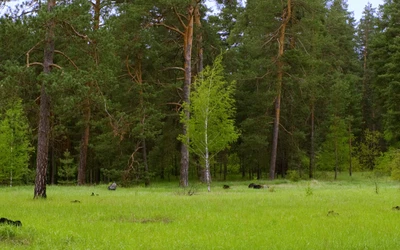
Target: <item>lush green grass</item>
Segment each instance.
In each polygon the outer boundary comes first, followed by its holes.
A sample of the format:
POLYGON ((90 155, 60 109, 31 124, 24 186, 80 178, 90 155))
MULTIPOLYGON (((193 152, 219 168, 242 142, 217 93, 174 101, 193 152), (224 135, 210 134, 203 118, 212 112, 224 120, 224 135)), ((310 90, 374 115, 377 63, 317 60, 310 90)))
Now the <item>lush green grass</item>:
POLYGON ((255 190, 247 188, 248 182, 213 183, 212 192, 208 194, 205 186, 197 185, 194 195, 187 195, 188 190, 179 189, 175 184, 155 184, 148 188, 119 188, 115 191, 108 191, 106 186, 84 187, 70 187, 48 186, 48 198, 44 200, 33 200, 33 187, 0 187, 0 216, 22 221, 23 227, 0 226, 0 249, 397 249, 400 245, 400 212, 391 208, 400 204, 400 189, 398 183, 383 179, 368 178, 358 175, 343 181, 304 181, 293 183, 281 181, 270 184, 270 189, 255 190), (231 189, 225 190, 221 188, 223 184, 231 184, 231 189), (100 196, 90 196, 93 191, 100 196), (80 203, 70 202, 78 199, 80 203))

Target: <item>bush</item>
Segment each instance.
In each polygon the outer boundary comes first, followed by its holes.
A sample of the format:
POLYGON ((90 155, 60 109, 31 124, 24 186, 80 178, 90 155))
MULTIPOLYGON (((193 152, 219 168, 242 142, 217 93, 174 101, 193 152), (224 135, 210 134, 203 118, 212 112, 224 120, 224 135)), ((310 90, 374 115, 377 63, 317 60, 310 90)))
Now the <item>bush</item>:
POLYGON ((300 175, 298 171, 296 170, 288 170, 287 173, 286 178, 290 180, 291 181, 296 182, 300 180, 300 175))
POLYGON ((59 180, 59 183, 64 184, 73 184, 76 182, 76 178, 77 167, 75 163, 74 162, 74 158, 73 158, 68 150, 67 149, 64 153, 64 158, 60 160, 61 165, 59 169, 58 168, 58 173, 59 177, 63 180, 59 180))
POLYGON ((357 154, 359 162, 365 171, 366 170, 373 170, 375 167, 377 158, 380 156, 381 152, 380 145, 379 143, 382 137, 381 133, 377 131, 371 131, 367 129, 364 133, 363 139, 362 140, 359 144, 358 146, 358 150, 357 154))
POLYGON ((398 149, 390 148, 389 151, 383 154, 377 159, 377 163, 375 168, 374 171, 376 174, 383 175, 389 175, 395 180, 400 180, 400 150, 398 149))

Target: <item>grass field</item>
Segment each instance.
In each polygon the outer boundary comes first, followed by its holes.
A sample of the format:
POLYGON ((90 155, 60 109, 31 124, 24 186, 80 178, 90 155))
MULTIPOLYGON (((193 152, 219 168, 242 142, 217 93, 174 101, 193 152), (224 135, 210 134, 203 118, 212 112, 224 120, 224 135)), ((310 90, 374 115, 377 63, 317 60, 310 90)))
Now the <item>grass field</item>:
POLYGON ((23 227, 0 226, 0 249, 398 249, 400 245, 400 211, 391 209, 400 204, 400 184, 386 179, 369 179, 356 174, 355 177, 340 181, 324 181, 276 182, 260 181, 256 183, 268 184, 271 188, 257 190, 248 188, 249 181, 243 182, 213 182, 212 192, 208 193, 205 186, 197 183, 194 195, 187 195, 188 189, 184 190, 177 187, 177 183, 154 184, 150 187, 119 188, 115 191, 108 191, 105 185, 77 187, 47 186, 47 200, 33 200, 33 187, 0 187, 0 217, 22 221, 23 227), (228 184, 232 187, 226 190, 222 189, 222 184, 228 184), (91 196, 92 192, 99 196, 91 196))

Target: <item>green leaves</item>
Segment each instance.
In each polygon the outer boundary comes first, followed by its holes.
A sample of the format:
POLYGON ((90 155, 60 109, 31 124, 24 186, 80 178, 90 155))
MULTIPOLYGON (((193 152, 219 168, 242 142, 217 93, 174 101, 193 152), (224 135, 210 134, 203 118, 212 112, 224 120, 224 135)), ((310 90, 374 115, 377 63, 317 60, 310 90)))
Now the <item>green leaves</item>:
POLYGON ((29 136, 29 128, 26 117, 23 113, 22 105, 20 100, 17 100, 10 103, 10 107, 0 118, 0 180, 10 179, 10 185, 12 185, 12 181, 21 179, 23 175, 28 173, 28 164, 30 157, 30 155, 33 150, 30 144, 29 136))
POLYGON ((61 183, 70 184, 75 183, 75 179, 74 178, 77 171, 77 167, 75 163, 74 165, 74 158, 73 158, 68 150, 66 150, 63 155, 65 157, 61 159, 60 160, 61 165, 60 168, 58 170, 58 174, 63 180, 59 182, 61 183))
MULTIPOLYGON (((235 90, 235 82, 228 82, 224 79, 222 63, 222 54, 215 59, 213 67, 207 67, 196 80, 192 87, 191 98, 191 103, 183 106, 191 111, 191 117, 187 121, 182 111, 181 116, 181 122, 185 123, 188 127, 188 132, 187 136, 190 141, 190 150, 196 154, 203 157, 206 151, 216 153, 226 148, 230 142, 234 142, 238 137, 239 134, 234 125, 234 119, 235 111, 233 94, 235 90)), ((181 135, 178 138, 185 143, 187 138, 181 135)))

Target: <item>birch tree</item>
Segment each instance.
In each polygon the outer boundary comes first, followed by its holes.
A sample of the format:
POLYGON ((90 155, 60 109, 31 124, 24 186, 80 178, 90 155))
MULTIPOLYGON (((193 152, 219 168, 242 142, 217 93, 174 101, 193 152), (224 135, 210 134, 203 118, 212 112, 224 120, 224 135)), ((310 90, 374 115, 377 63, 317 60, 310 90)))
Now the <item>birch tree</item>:
POLYGON ((10 186, 12 186, 15 180, 20 180, 23 176, 29 172, 28 164, 30 156, 33 150, 30 144, 29 137, 29 127, 27 119, 23 111, 21 100, 16 100, 11 103, 10 107, 0 119, 0 180, 9 179, 10 186))
POLYGON ((230 142, 234 142, 239 136, 234 124, 234 118, 235 112, 233 95, 235 90, 235 82, 227 82, 223 77, 222 56, 218 56, 215 61, 213 67, 207 67, 200 75, 195 82, 193 87, 194 89, 191 93, 191 103, 185 103, 186 109, 191 111, 191 116, 188 120, 184 110, 181 113, 181 121, 185 124, 188 129, 188 133, 180 135, 179 138, 183 143, 189 142, 189 150, 198 156, 205 163, 205 177, 208 187, 208 191, 211 191, 210 159, 217 153, 227 147, 230 142))

